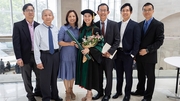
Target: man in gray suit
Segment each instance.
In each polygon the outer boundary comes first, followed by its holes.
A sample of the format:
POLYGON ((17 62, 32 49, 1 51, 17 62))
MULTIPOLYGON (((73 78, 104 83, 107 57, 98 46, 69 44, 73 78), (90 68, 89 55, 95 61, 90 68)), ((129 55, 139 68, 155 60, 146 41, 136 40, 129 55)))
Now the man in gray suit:
POLYGON ((98 26, 101 30, 101 34, 104 35, 104 43, 109 43, 107 44, 111 45, 110 49, 106 52, 102 54, 103 57, 99 73, 100 81, 99 89, 100 88, 97 95, 92 98, 94 100, 96 100, 103 96, 102 101, 109 101, 111 93, 112 87, 112 72, 114 63, 114 59, 115 57, 112 59, 108 58, 115 52, 118 47, 120 41, 120 37, 118 28, 118 24, 115 22, 108 19, 107 17, 109 13, 109 8, 107 4, 103 3, 102 3, 98 6, 98 10, 97 13, 99 16, 100 17, 100 21, 96 22, 96 26, 98 26), (105 91, 103 94, 103 71, 105 72, 106 78, 106 84, 105 91), (105 96, 104 94, 105 92, 105 96))

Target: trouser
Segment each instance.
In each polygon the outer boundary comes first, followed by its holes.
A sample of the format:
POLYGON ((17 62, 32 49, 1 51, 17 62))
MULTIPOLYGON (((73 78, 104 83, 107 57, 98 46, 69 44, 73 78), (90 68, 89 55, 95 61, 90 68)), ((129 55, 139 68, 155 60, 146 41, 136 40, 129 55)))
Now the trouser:
POLYGON ((36 65, 34 58, 34 54, 32 53, 31 52, 31 56, 30 63, 28 64, 24 64, 24 66, 19 68, 21 68, 22 75, 21 73, 23 80, 24 84, 26 92, 27 92, 27 97, 29 98, 33 97, 33 93, 32 78, 31 80, 32 74, 32 72, 33 70, 36 76, 36 84, 34 92, 37 93, 41 94, 40 88, 40 84, 39 81, 40 83, 39 78, 39 70, 36 65))
POLYGON ((59 69, 59 52, 55 52, 54 54, 45 53, 41 52, 41 57, 42 63, 44 67, 44 69, 40 70, 40 86, 42 94, 42 101, 50 101, 51 97, 53 99, 57 99, 58 97, 57 81, 57 77, 59 69))
POLYGON ((100 76, 99 81, 100 81, 99 84, 99 88, 100 88, 98 92, 98 93, 103 94, 103 70, 105 73, 106 81, 105 94, 106 96, 110 96, 111 95, 112 85, 112 72, 114 65, 113 67, 114 63, 114 60, 113 59, 105 58, 103 56, 103 58, 99 71, 99 78, 100 76))
POLYGON ((137 64, 138 78, 139 81, 137 87, 137 92, 144 92, 144 98, 148 99, 152 99, 153 91, 154 93, 155 79, 155 63, 146 63, 137 61, 136 64, 137 64), (147 78, 147 86, 145 91, 145 86, 146 76, 147 78))

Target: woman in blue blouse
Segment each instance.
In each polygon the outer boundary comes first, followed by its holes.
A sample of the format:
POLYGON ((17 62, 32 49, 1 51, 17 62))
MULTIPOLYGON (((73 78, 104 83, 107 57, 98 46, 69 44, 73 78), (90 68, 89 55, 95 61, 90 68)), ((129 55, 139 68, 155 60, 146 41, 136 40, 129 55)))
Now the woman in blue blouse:
POLYGON ((72 40, 66 32, 68 30, 73 34, 76 39, 78 39, 79 34, 78 25, 78 18, 77 13, 73 10, 69 10, 66 15, 66 24, 60 28, 58 39, 59 45, 61 46, 60 53, 60 66, 59 73, 58 77, 62 79, 64 82, 65 87, 66 91, 66 101, 68 101, 75 100, 75 96, 76 97, 72 90, 75 78, 76 65, 77 57, 77 48, 75 46, 75 42, 73 41, 72 40))

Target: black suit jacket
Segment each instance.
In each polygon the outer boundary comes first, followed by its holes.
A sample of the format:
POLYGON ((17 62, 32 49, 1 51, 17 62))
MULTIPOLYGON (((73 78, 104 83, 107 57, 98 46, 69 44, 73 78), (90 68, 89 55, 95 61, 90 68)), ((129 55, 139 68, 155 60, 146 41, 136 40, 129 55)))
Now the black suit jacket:
MULTIPOLYGON (((118 47, 119 46, 120 38, 118 27, 118 24, 115 22, 107 19, 107 24, 106 29, 105 33, 106 31, 104 38, 104 43, 107 43, 111 45, 111 48, 107 51, 112 55, 118 47)), ((99 21, 95 23, 96 26, 100 28, 100 21, 99 21)))
POLYGON ((143 26, 145 21, 143 21, 139 23, 141 30, 142 35, 141 40, 140 49, 148 49, 149 51, 149 53, 145 54, 147 55, 141 56, 138 54, 137 57, 137 61, 139 61, 147 63, 157 63, 157 51, 163 43, 164 37, 164 24, 162 22, 158 21, 154 18, 153 17, 152 21, 149 26, 145 34, 143 32, 143 26))
MULTIPOLYGON (((30 32, 28 26, 28 25, 25 19, 19 22, 14 23, 13 32, 13 45, 14 51, 16 58, 16 59, 20 59, 20 57, 23 61, 25 65, 26 64, 30 62, 30 58, 32 45, 31 40, 30 32)), ((40 24, 34 21, 34 28, 40 24)))
MULTIPOLYGON (((122 41, 123 52, 126 54, 131 54, 135 56, 138 52, 139 50, 140 41, 141 37, 141 33, 140 28, 137 22, 134 21, 130 19, 128 23, 124 32, 124 33, 121 43, 122 41)), ((120 22, 118 23, 119 27, 119 31, 121 31, 121 26, 122 22, 120 22)))

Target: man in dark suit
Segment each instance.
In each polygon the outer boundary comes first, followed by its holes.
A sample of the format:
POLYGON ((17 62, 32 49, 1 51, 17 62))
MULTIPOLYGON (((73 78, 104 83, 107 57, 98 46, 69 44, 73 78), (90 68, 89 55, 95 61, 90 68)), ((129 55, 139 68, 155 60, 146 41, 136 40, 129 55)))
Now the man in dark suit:
POLYGON ((139 53, 136 58, 137 69, 138 73, 138 77, 139 83, 138 81, 137 89, 135 92, 131 92, 131 95, 139 96, 143 96, 145 97, 141 100, 144 101, 151 101, 154 90, 155 82, 155 65, 157 62, 157 51, 163 43, 164 37, 164 26, 162 22, 156 20, 153 16, 154 10, 154 6, 150 3, 146 3, 142 8, 145 19, 144 21, 140 22, 140 26, 142 34, 139 53), (147 78, 147 86, 145 90, 145 86, 146 76, 147 78))
POLYGON ((118 46, 120 41, 120 37, 118 29, 118 27, 117 23, 108 19, 107 18, 107 17, 109 13, 109 8, 107 4, 103 3, 98 6, 98 10, 97 12, 100 18, 100 21, 96 22, 96 25, 101 29, 102 33, 103 36, 104 34, 104 43, 109 43, 107 44, 111 45, 110 49, 106 52, 102 54, 103 57, 100 69, 99 74, 100 83, 99 84, 100 88, 97 95, 92 98, 94 100, 98 99, 103 96, 102 101, 109 101, 111 93, 112 87, 112 72, 114 63, 114 59, 115 57, 112 59, 109 58, 116 50, 118 46), (104 96, 103 89, 103 71, 105 71, 106 81, 105 94, 104 96))
POLYGON ((116 93, 113 97, 115 99, 122 95, 122 91, 123 79, 124 72, 125 72, 126 82, 125 91, 125 95, 123 99, 123 101, 129 101, 130 97, 130 94, 132 86, 132 72, 133 60, 134 56, 138 53, 140 41, 141 35, 140 28, 137 22, 134 21, 130 19, 130 17, 132 13, 133 8, 132 7, 129 3, 125 3, 121 8, 121 13, 123 20, 117 24, 119 24, 119 26, 120 30, 119 30, 121 38, 121 43, 120 41, 119 47, 117 50, 117 58, 115 59, 116 69, 117 78, 116 93))
POLYGON ((14 23, 13 34, 13 46, 15 55, 17 60, 17 64, 20 66, 22 74, 23 81, 24 83, 25 89, 27 93, 27 97, 29 101, 35 101, 37 100, 33 97, 36 96, 41 96, 39 81, 39 71, 37 67, 36 66, 34 58, 34 51, 33 53, 34 47, 33 43, 34 41, 34 28, 40 24, 33 20, 34 18, 34 8, 32 4, 28 3, 29 4, 25 4, 22 9, 25 17, 25 19, 19 22, 14 23), (33 89, 31 77, 33 77, 31 76, 33 70, 36 76, 36 83, 35 92, 33 95, 33 89))

